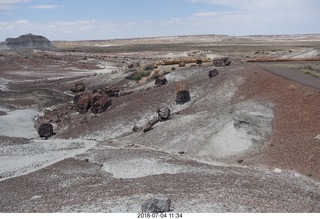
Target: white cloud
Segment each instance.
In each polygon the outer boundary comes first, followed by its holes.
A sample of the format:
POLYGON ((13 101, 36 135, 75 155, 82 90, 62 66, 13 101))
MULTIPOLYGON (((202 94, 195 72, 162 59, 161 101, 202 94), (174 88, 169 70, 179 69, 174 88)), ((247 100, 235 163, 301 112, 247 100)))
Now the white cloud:
POLYGON ((52 5, 48 4, 46 5, 36 5, 30 6, 27 8, 38 9, 55 9, 61 7, 63 7, 55 4, 50 4, 52 5))
POLYGON ((23 3, 27 3, 31 1, 32 0, 0 0, 0 10, 7 10, 11 9, 15 7, 15 5, 23 3))
POLYGON ((194 22, 205 24, 214 27, 216 31, 223 32, 227 34, 237 35, 254 34, 273 34, 296 33, 320 33, 320 27, 317 23, 320 18, 320 0, 265 0, 267 1, 259 0, 188 0, 191 2, 197 4, 208 4, 208 8, 213 10, 201 11, 194 13, 192 17, 194 22), (219 6, 223 6, 223 11, 224 12, 218 10, 222 10, 219 6))

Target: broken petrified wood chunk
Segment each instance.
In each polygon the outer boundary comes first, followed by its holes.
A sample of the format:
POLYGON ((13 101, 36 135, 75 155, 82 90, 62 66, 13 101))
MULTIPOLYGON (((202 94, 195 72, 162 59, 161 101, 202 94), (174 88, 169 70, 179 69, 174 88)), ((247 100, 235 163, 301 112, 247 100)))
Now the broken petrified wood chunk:
POLYGON ((170 211, 171 199, 169 198, 159 198, 153 197, 149 199, 142 205, 142 212, 147 213, 153 213, 168 212, 170 211))
POLYGON ((90 101, 90 105, 92 105, 96 102, 102 98, 102 94, 100 92, 96 92, 91 96, 90 101))
POLYGON ((110 105, 111 107, 112 102, 111 98, 107 96, 104 96, 102 97, 92 105, 91 110, 94 114, 101 113, 105 111, 106 111, 106 110, 110 105))
POLYGON ((157 109, 158 116, 159 116, 161 120, 166 120, 170 118, 171 114, 171 110, 167 107, 162 107, 157 109))
POLYGON ((147 132, 151 130, 152 130, 153 126, 159 122, 160 120, 160 118, 155 118, 153 119, 146 124, 143 128, 143 132, 147 132))
POLYGON ((85 85, 81 82, 74 84, 74 86, 70 88, 70 92, 71 91, 74 93, 81 92, 85 90, 85 85))
POLYGON ((180 90, 182 91, 178 91, 176 99, 176 104, 183 104, 191 100, 190 94, 188 90, 180 90))
POLYGON ((90 107, 90 102, 92 94, 90 93, 83 93, 76 95, 74 98, 75 110, 80 113, 86 113, 90 107))
POLYGON ((212 78, 218 75, 219 75, 219 73, 217 69, 212 69, 214 70, 210 70, 209 73, 209 78, 212 78))
POLYGON ((53 128, 52 124, 48 123, 43 123, 45 124, 41 124, 38 129, 38 133, 40 137, 44 137, 47 138, 52 136, 53 134, 54 136, 53 128))
POLYGON ((226 66, 230 65, 230 59, 227 57, 223 57, 221 58, 217 58, 213 60, 213 65, 217 67, 226 66))
POLYGON ((159 76, 161 77, 156 78, 155 83, 155 85, 159 87, 168 83, 167 79, 163 76, 159 76))

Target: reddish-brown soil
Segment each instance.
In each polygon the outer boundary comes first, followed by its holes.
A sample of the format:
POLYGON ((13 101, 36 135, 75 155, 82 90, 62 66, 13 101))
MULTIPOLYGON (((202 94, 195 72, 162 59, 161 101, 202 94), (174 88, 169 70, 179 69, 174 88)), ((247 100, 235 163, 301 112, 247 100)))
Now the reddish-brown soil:
POLYGON ((275 104, 275 114, 273 130, 273 134, 268 147, 256 156, 247 158, 247 163, 262 164, 287 169, 296 170, 306 175, 312 176, 315 179, 320 179, 320 140, 315 138, 320 132, 320 90, 315 88, 309 87, 273 74, 256 66, 252 65, 245 72, 248 76, 246 81, 240 88, 239 94, 244 95, 249 99, 253 98, 259 101, 270 101, 275 104))

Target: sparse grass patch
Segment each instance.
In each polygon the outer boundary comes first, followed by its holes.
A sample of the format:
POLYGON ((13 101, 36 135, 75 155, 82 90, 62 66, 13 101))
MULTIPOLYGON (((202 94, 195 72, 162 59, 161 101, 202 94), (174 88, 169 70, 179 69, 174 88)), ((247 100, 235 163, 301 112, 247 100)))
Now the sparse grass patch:
POLYGON ((300 69, 303 73, 311 75, 317 78, 320 78, 320 73, 313 69, 312 66, 308 65, 305 65, 300 68, 300 69))

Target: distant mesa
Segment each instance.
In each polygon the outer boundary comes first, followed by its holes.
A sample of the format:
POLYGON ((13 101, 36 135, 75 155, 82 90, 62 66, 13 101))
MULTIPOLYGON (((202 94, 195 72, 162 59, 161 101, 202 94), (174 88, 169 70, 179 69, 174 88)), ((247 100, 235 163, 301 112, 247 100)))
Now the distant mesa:
POLYGON ((31 34, 22 35, 16 38, 8 38, 5 40, 5 44, 8 49, 38 49, 49 50, 54 48, 54 47, 50 41, 46 38, 42 36, 36 35, 34 35, 30 33, 31 34))

